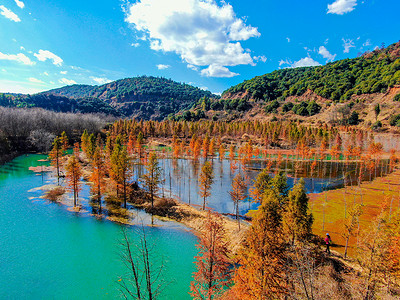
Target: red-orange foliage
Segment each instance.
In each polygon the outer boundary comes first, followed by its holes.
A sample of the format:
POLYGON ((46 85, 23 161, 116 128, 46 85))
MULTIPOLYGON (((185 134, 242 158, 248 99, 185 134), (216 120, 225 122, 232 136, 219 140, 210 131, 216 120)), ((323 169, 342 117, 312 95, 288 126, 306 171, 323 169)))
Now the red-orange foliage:
POLYGON ((229 286, 230 282, 230 261, 228 257, 228 252, 226 239, 223 225, 223 221, 220 214, 208 212, 207 218, 203 225, 199 238, 199 243, 196 245, 199 250, 199 254, 196 258, 196 262, 195 262, 197 270, 193 275, 194 279, 191 283, 191 296, 195 299, 216 299, 224 290, 224 288, 229 286))
POLYGON ((74 196, 74 208, 76 205, 79 192, 81 189, 80 178, 82 175, 81 167, 78 160, 75 156, 71 156, 68 161, 66 167, 66 175, 67 185, 69 189, 73 192, 74 196))

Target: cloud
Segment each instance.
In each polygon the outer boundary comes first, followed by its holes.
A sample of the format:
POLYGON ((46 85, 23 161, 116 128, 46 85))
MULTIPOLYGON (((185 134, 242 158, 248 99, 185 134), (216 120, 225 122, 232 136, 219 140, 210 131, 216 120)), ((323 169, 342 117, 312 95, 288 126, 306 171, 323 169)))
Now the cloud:
POLYGON ((21 21, 19 17, 13 12, 4 6, 2 5, 0 5, 1 14, 0 12, 0 14, 11 20, 15 22, 19 22, 21 21))
POLYGON ((288 37, 286 37, 286 38, 288 42, 289 44, 291 40, 289 37, 288 37))
POLYGON ((15 2, 19 8, 20 7, 22 10, 25 6, 24 2, 17 0, 15 0, 15 2))
POLYGON ((225 70, 215 73, 220 75, 224 72, 229 78, 233 73, 225 67, 240 65, 254 65, 251 55, 243 49, 240 42, 260 35, 257 28, 246 25, 242 19, 236 17, 232 6, 224 2, 219 5, 213 0, 141 0, 133 4, 127 9, 126 22, 130 23, 136 31, 140 32, 150 43, 150 48, 156 51, 173 52, 179 55, 183 61, 190 65, 197 66, 208 66, 203 73, 215 74, 209 70, 225 70))
POLYGON ((187 67, 188 68, 192 70, 197 71, 199 70, 199 68, 191 64, 188 64, 187 67))
POLYGON ((202 76, 211 77, 233 77, 239 75, 238 73, 231 72, 228 68, 215 64, 211 64, 208 68, 201 70, 201 74, 202 76))
POLYGON ((31 77, 27 79, 30 80, 28 81, 35 83, 44 84, 44 82, 38 79, 31 77))
POLYGON ((255 56, 252 58, 256 61, 260 61, 265 63, 267 61, 267 57, 266 57, 263 55, 259 56, 255 56))
POLYGON ((286 67, 290 68, 305 67, 316 66, 320 66, 321 64, 310 57, 306 57, 299 60, 300 61, 295 61, 294 64, 291 60, 285 59, 287 60, 281 60, 279 63, 279 67, 285 64, 289 65, 286 67))
POLYGON ((131 46, 136 48, 137 47, 141 46, 140 45, 139 43, 131 43, 131 46))
POLYGON ((51 52, 47 50, 39 50, 39 52, 34 54, 34 56, 36 56, 39 61, 46 61, 47 59, 52 60, 54 65, 61 66, 63 62, 63 60, 58 56, 51 52))
POLYGON ((77 84, 74 80, 70 80, 65 78, 63 78, 59 80, 59 83, 64 83, 62 84, 70 85, 77 84))
POLYGON ((344 50, 343 53, 349 53, 350 49, 355 47, 354 42, 354 41, 350 39, 346 39, 342 38, 344 50))
POLYGON ((90 78, 95 82, 98 84, 102 85, 108 83, 112 81, 112 80, 106 78, 98 77, 91 76, 90 78))
POLYGON ((6 60, 15 61, 22 64, 29 65, 34 65, 35 63, 36 62, 32 62, 26 55, 22 53, 16 54, 5 54, 1 52, 0 53, 0 60, 6 60))
POLYGON ((158 64, 157 67, 159 70, 164 70, 170 68, 170 65, 160 64, 158 64))
POLYGON ((323 56, 326 60, 326 62, 331 62, 335 59, 336 55, 337 54, 332 54, 327 50, 325 46, 320 46, 319 49, 318 53, 323 56))
POLYGON ((50 75, 46 72, 43 72, 43 75, 48 76, 50 75))
POLYGON ((337 0, 331 4, 328 4, 328 12, 326 13, 342 15, 346 13, 350 12, 354 10, 356 5, 357 5, 357 0, 337 0))
POLYGON ((64 75, 68 73, 68 71, 60 71, 60 74, 64 75))
POLYGON ((365 47, 371 46, 372 44, 371 45, 371 40, 369 39, 367 39, 365 43, 364 42, 362 46, 365 47))

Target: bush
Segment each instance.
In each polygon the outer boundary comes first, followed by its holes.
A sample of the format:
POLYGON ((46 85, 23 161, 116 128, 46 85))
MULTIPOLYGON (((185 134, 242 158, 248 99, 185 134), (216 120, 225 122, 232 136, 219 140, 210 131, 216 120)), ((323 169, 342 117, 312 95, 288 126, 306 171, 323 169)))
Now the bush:
POLYGON ((278 101, 276 100, 275 100, 270 103, 270 104, 265 107, 265 112, 268 113, 276 112, 280 105, 278 101))
POLYGON ((400 127, 400 114, 396 115, 395 115, 390 118, 389 122, 391 126, 396 126, 400 127))
POLYGON ((359 114, 356 112, 354 110, 348 119, 348 124, 351 125, 358 125, 360 121, 359 118, 359 114))
POLYGON ((284 112, 287 112, 293 109, 293 105, 294 107, 293 103, 289 102, 290 103, 285 103, 282 108, 283 113, 284 112))
POLYGON ((399 93, 395 95, 393 99, 393 101, 400 101, 400 93, 399 93))

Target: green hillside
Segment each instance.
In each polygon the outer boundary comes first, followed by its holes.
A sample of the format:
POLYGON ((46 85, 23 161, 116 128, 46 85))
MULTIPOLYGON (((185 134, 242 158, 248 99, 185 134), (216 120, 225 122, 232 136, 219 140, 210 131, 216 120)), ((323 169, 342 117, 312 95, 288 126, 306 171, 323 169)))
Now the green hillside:
POLYGON ((243 93, 247 99, 261 99, 268 101, 285 98, 289 96, 298 96, 303 95, 308 89, 324 98, 336 101, 343 100, 349 100, 353 94, 357 95, 386 92, 387 88, 400 83, 400 41, 383 49, 377 49, 372 52, 368 52, 359 57, 351 59, 346 59, 330 63, 323 66, 295 68, 289 68, 275 71, 271 73, 255 77, 230 88, 223 93, 222 98, 241 97, 238 93, 243 93))

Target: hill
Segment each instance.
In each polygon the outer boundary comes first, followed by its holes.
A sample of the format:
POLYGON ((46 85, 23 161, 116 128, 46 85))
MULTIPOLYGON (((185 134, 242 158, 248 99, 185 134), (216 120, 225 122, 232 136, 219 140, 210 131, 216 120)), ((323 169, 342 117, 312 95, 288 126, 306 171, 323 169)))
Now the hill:
POLYGON ((113 115, 119 117, 132 117, 149 120, 149 119, 162 120, 170 114, 175 114, 181 110, 190 107, 201 98, 216 97, 212 93, 187 84, 176 82, 170 79, 155 77, 140 76, 142 77, 128 78, 119 80, 98 86, 84 85, 73 85, 60 88, 33 95, 0 94, 0 106, 23 107, 39 107, 51 110, 64 112, 103 113, 113 115))
POLYGON ((228 89, 222 94, 222 98, 204 102, 198 102, 195 110, 203 110, 208 117, 216 119, 249 118, 289 118, 312 122, 319 121, 346 124, 355 124, 362 122, 366 125, 377 125, 377 120, 389 125, 390 116, 400 110, 400 41, 387 47, 368 52, 356 58, 337 61, 321 66, 282 69, 245 81, 228 89), (380 112, 376 117, 374 108, 379 105, 380 112))

